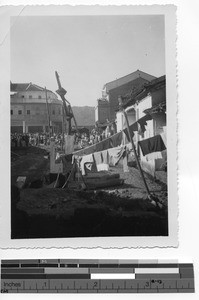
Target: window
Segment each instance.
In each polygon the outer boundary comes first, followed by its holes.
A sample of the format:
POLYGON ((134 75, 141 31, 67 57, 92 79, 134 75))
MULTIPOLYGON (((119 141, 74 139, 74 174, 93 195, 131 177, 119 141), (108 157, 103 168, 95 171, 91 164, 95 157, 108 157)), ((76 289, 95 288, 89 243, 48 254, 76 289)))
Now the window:
POLYGON ((29 95, 29 99, 32 99, 32 95, 29 95))
POLYGON ((22 110, 18 110, 18 115, 21 115, 22 114, 22 110))
POLYGON ((30 110, 27 110, 27 115, 30 115, 30 110))
POLYGON ((52 114, 55 115, 55 110, 54 111, 53 109, 52 114))
POLYGON ((41 94, 40 96, 39 94, 38 99, 42 99, 41 94))
POLYGON ((13 115, 13 110, 10 110, 10 114, 13 115))

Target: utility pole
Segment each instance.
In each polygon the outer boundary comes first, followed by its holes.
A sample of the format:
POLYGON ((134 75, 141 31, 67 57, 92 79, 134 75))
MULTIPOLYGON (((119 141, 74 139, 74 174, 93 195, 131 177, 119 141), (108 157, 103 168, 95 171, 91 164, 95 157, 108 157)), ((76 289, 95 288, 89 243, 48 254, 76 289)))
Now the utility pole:
POLYGON ((63 105, 62 108, 62 151, 64 148, 64 135, 66 125, 65 127, 65 125, 64 110, 63 105))

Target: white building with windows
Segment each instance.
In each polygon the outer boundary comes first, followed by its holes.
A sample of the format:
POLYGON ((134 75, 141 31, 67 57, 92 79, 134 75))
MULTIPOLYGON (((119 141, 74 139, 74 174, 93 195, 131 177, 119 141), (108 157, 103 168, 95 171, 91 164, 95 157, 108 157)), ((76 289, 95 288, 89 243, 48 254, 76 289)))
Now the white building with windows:
POLYGON ((52 131, 56 133, 62 132, 63 117, 62 110, 62 101, 58 100, 57 95, 51 91, 47 89, 47 90, 39 86, 32 83, 11 83, 10 87, 11 93, 10 104, 11 126, 11 133, 25 133, 48 132, 49 126, 49 120, 52 131), (47 102, 46 99, 46 93, 47 95, 47 102))
MULTIPOLYGON (((157 135, 161 135, 166 147, 166 126, 167 122, 166 115, 166 76, 162 76, 153 80, 149 83, 144 85, 139 89, 132 95, 127 95, 125 100, 124 107, 128 118, 129 126, 137 122, 139 123, 139 129, 134 132, 134 136, 133 138, 136 145, 137 145, 139 141, 145 140, 153 137, 157 135), (149 115, 151 118, 145 121, 142 119, 149 115), (141 129, 141 123, 143 125, 144 130, 141 129)), ((143 155, 138 147, 140 158, 141 165, 143 170, 148 173, 155 177, 157 175, 156 171, 160 171, 163 165, 167 160, 167 153, 165 149, 162 153, 162 158, 152 158, 147 155, 143 155)), ((118 111, 116 115, 117 133, 127 127, 126 121, 124 117, 122 112, 118 111)))

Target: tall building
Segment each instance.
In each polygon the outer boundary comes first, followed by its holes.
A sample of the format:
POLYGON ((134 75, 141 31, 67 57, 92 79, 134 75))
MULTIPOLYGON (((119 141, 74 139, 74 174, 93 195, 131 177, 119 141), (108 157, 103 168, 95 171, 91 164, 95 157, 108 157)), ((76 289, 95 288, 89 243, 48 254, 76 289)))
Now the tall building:
MULTIPOLYGON (((105 84, 102 91, 102 99, 107 102, 106 103, 106 109, 107 109, 106 116, 108 116, 109 121, 111 122, 115 120, 116 116, 116 112, 118 108, 118 96, 124 96, 128 93, 134 92, 136 90, 140 88, 143 84, 148 83, 155 79, 156 77, 146 73, 139 70, 136 71, 125 76, 112 81, 105 84)), ((104 119, 104 103, 106 102, 100 101, 98 101, 96 109, 96 116, 98 123, 103 123, 104 119)))
POLYGON ((95 108, 95 122, 100 124, 107 123, 107 119, 108 121, 110 117, 109 112, 109 102, 105 99, 102 98, 97 100, 97 106, 95 108))
POLYGON ((52 132, 58 133, 62 131, 62 123, 63 119, 62 108, 62 102, 58 98, 56 94, 49 90, 41 87, 32 83, 10 83, 11 96, 10 106, 11 124, 11 132, 26 133, 44 132, 48 132, 50 124, 52 132), (47 95, 47 102, 46 99, 46 93, 47 95))

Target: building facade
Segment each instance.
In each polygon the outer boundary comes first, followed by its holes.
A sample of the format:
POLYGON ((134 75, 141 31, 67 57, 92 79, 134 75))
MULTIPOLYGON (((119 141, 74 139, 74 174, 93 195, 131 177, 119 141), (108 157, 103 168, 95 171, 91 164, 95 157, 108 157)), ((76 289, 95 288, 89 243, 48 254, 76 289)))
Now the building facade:
POLYGON ((102 98, 97 100, 97 106, 95 108, 95 122, 101 124, 107 123, 107 119, 108 120, 110 119, 109 108, 109 102, 105 99, 102 98))
MULTIPOLYGON (((134 137, 133 137, 135 144, 138 145, 138 142, 151 138, 160 134, 166 147, 166 84, 166 76, 162 76, 152 81, 138 90, 136 94, 128 99, 125 104, 125 110, 127 114, 129 123, 130 125, 136 122, 138 123, 139 127, 134 133, 134 137)), ((137 146, 137 149, 139 153, 141 165, 144 171, 145 171, 155 177, 157 171, 162 170, 162 166, 166 163, 167 159, 167 151, 165 150, 161 152, 161 157, 157 158, 156 157, 152 158, 148 156, 143 154, 139 147, 137 146)), ((123 115, 120 111, 117 114, 117 132, 127 127, 123 115)))
MULTIPOLYGON (((107 83, 104 86, 102 92, 102 99, 106 100, 107 104, 106 105, 108 120, 111 122, 115 120, 116 116, 116 113, 118 109, 118 96, 124 96, 129 93, 131 93, 138 89, 146 83, 146 84, 150 82, 156 78, 156 77, 146 73, 139 70, 137 70, 137 71, 115 80, 107 83)), ((98 101, 98 112, 103 111, 103 109, 104 103, 98 101)), ((99 123, 103 123, 103 117, 104 119, 103 114, 98 113, 98 121, 99 123), (102 116, 100 119, 101 114, 102 116)))
POLYGON ((31 83, 11 83, 10 115, 11 117, 11 133, 25 133, 48 132, 50 127, 52 132, 57 133, 62 132, 63 120, 62 102, 58 98, 56 94, 51 91, 31 83))

